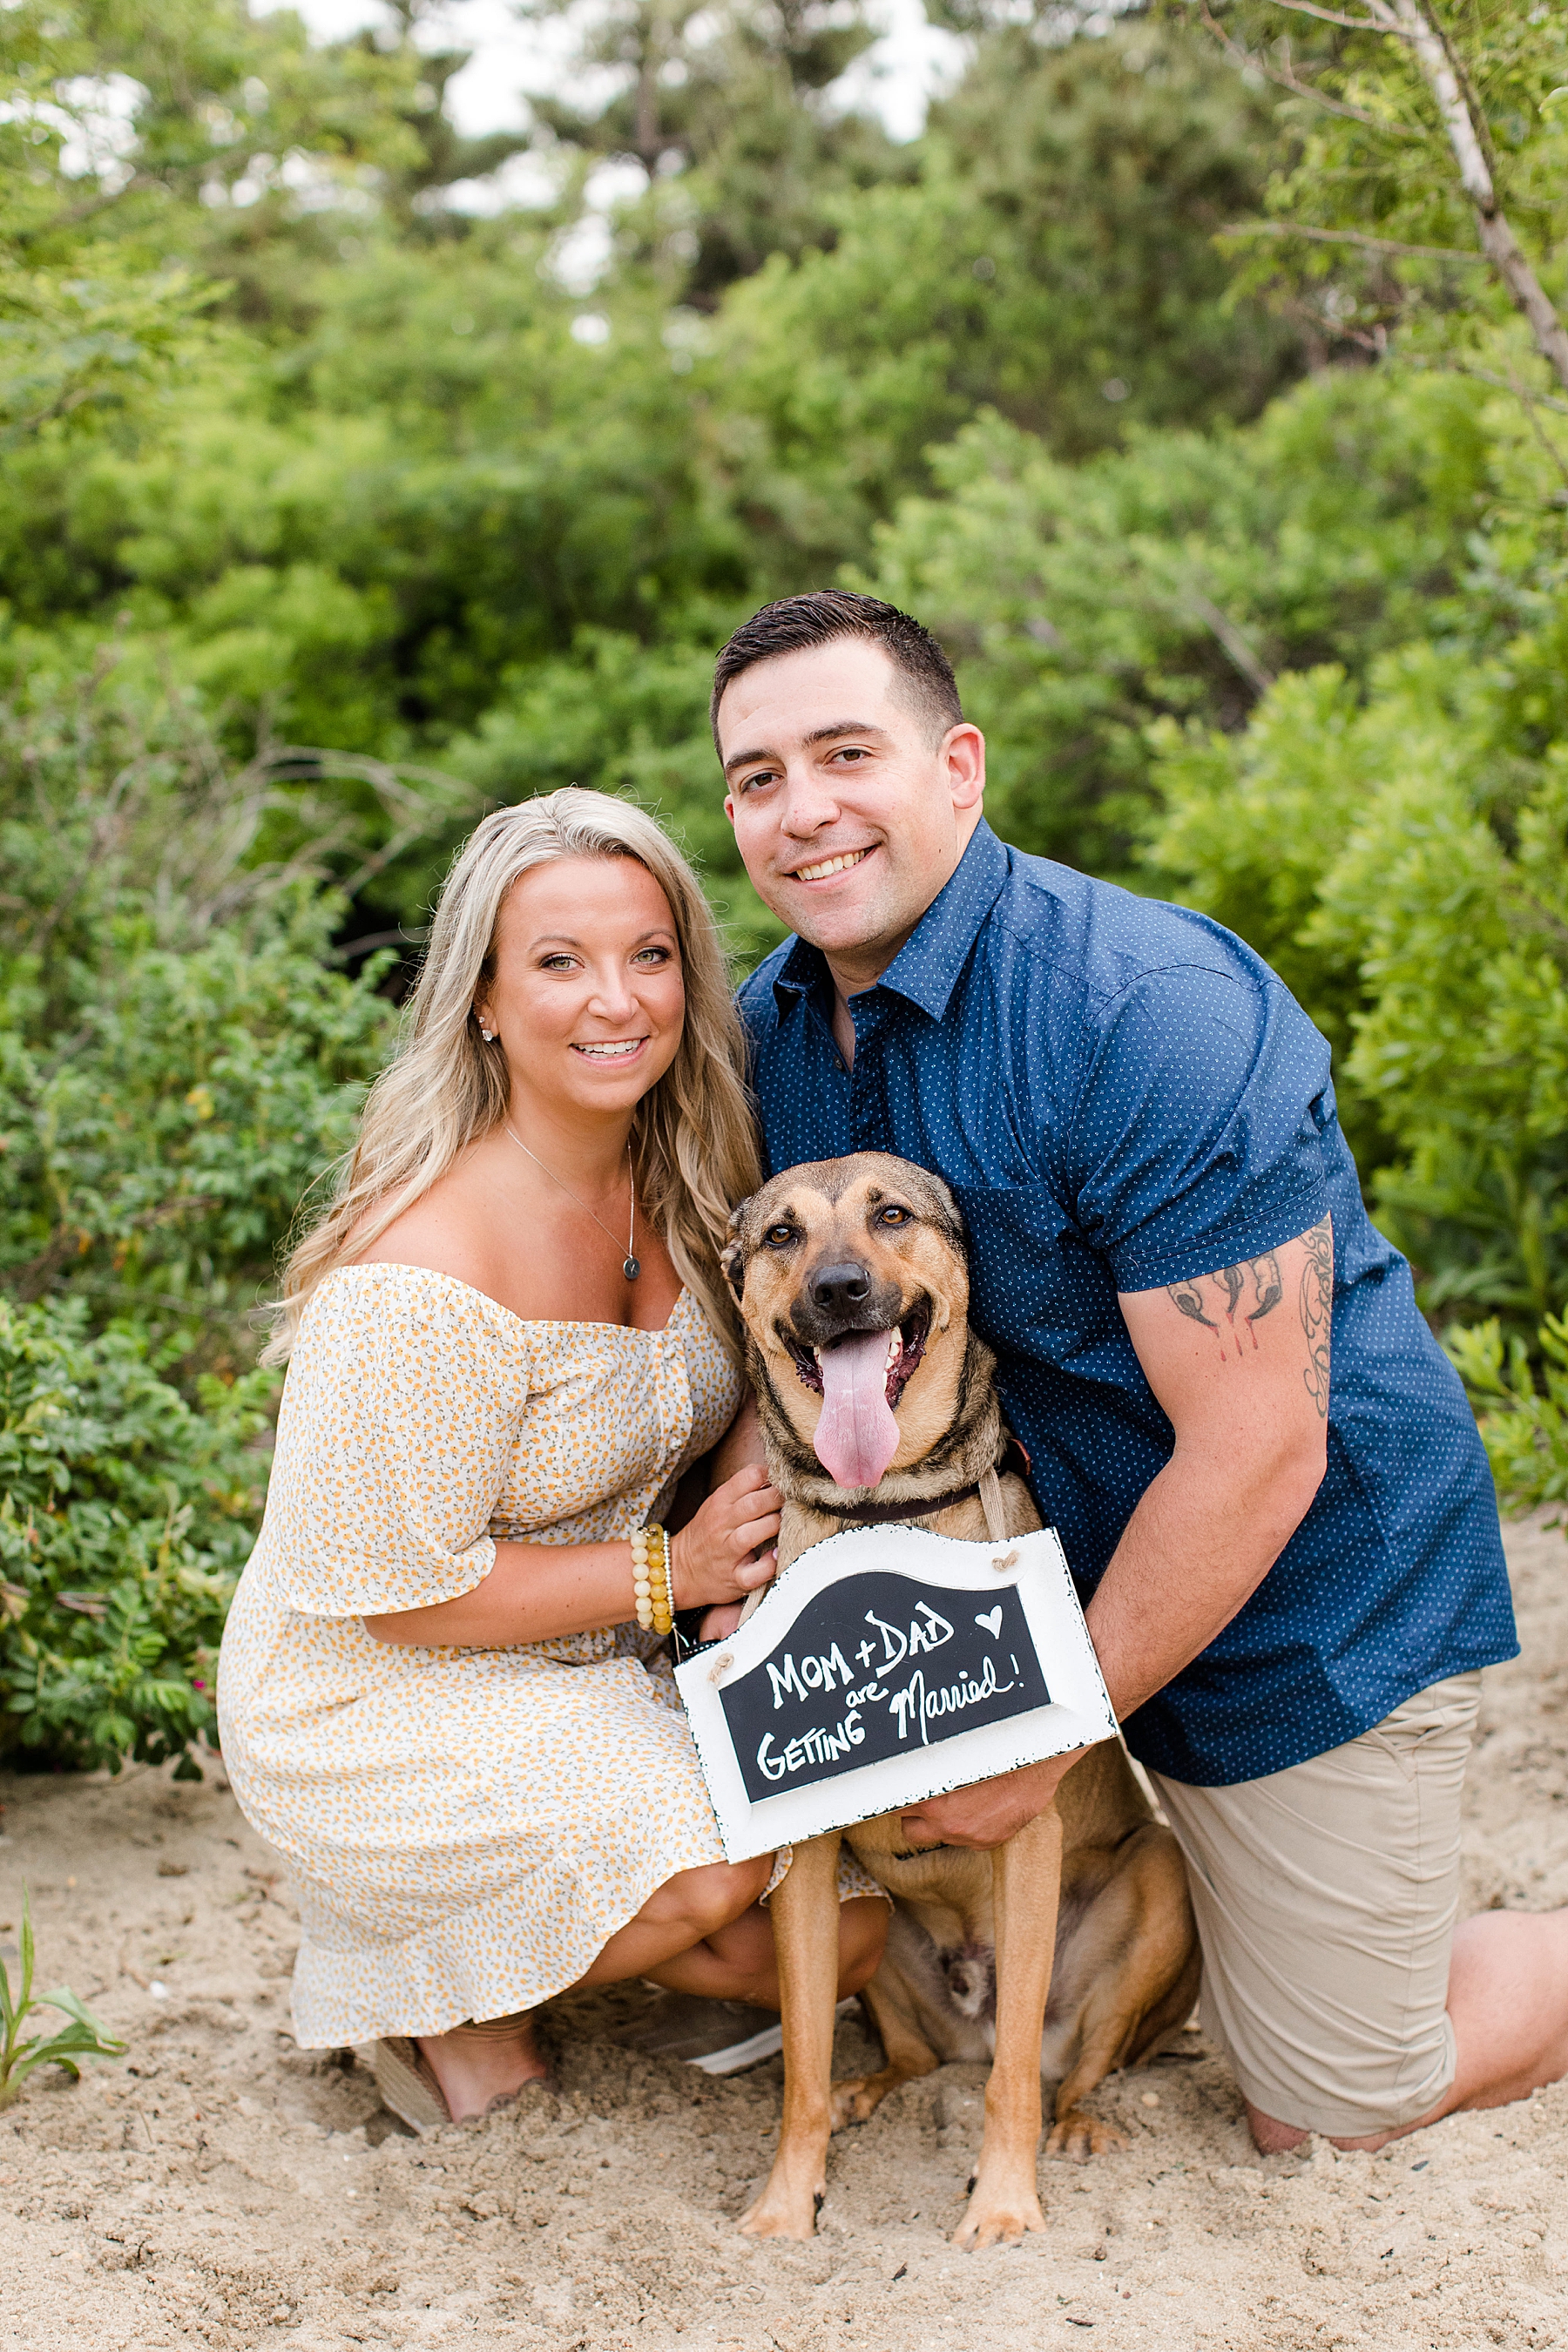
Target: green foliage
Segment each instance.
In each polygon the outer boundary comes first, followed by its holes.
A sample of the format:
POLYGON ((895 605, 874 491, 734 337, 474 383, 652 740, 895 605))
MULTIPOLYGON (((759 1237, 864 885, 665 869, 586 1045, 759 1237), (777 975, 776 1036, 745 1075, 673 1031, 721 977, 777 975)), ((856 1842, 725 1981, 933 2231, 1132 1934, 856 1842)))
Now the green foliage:
POLYGON ((0 266, 0 447, 12 446, 52 425, 79 426, 85 411, 124 410, 146 399, 190 349, 191 331, 215 296, 178 269, 150 277, 113 257, 88 277, 0 266))
POLYGON ((361 220, 382 210, 401 226, 452 182, 496 165, 526 142, 521 135, 464 143, 442 117, 444 84, 461 59, 431 58, 419 47, 407 17, 393 35, 313 44, 300 17, 289 8, 254 13, 239 0, 12 0, 0 23, 0 78, 5 85, 9 173, 0 218, 36 266, 94 268, 115 254, 185 266, 224 288, 230 314, 253 321, 299 316, 289 278, 301 258, 332 251, 343 215, 361 220))
POLYGON ((1568 1318, 1547 1316, 1537 1335, 1542 1361, 1537 1370, 1525 1340, 1516 1334, 1505 1339, 1497 1319, 1449 1332, 1445 1342, 1474 1403, 1503 1506, 1517 1512, 1546 1508, 1548 1524, 1562 1524, 1568 1516, 1568 1318))
POLYGON ((1172 17, 1215 27, 1215 57, 1268 77, 1289 91, 1281 123, 1292 135, 1274 158, 1265 208, 1268 231, 1236 240, 1251 263, 1247 283, 1269 289, 1324 333, 1358 333, 1373 345, 1395 325, 1405 345, 1460 362, 1481 360, 1531 391, 1552 380, 1531 352, 1531 334, 1510 315, 1518 293, 1481 258, 1488 218, 1503 215, 1524 261, 1560 296, 1568 133, 1568 21, 1561 9, 1508 0, 1480 8, 1454 0, 1421 0, 1413 16, 1431 36, 1425 51, 1405 25, 1375 29, 1376 8, 1305 14, 1288 0, 1173 0, 1172 17), (1455 112, 1472 141, 1467 171, 1456 146, 1455 112), (1452 100, 1447 112, 1431 66, 1447 67, 1452 100), (1482 202, 1478 173, 1491 181, 1490 205, 1482 202))
POLYGON ((322 242, 310 226, 324 189, 352 202, 368 173, 386 188, 417 168, 420 63, 411 44, 389 55, 366 41, 312 49, 292 11, 252 17, 240 0, 13 0, 0 18, 0 448, 39 435, 72 438, 81 425, 157 431, 160 393, 188 375, 214 341, 207 315, 218 302, 255 312, 274 308, 288 277, 278 247, 322 242))
POLYGON ((384 1054, 393 1012, 375 988, 384 960, 368 959, 356 980, 333 964, 329 940, 344 901, 319 886, 332 865, 374 865, 365 836, 394 824, 389 846, 473 809, 461 786, 279 749, 232 772, 188 706, 140 698, 107 667, 56 697, 46 679, 0 714, 0 862, 6 882, 0 957, 0 1279, 17 1303, 0 1311, 0 1753, 82 1767, 176 1757, 195 1774, 189 1746, 213 1725, 213 1663, 230 1592, 260 1520, 273 1376, 250 1370, 253 1317, 302 1197, 350 1139, 362 1090, 384 1054))
POLYGON ((1280 680, 1241 737, 1163 732, 1159 775, 1166 805, 1149 853, 1155 870, 1268 954, 1333 1041, 1342 1110, 1384 1226, 1415 1260, 1428 1310, 1462 1318, 1495 1307, 1528 1334, 1568 1287, 1568 728, 1545 698, 1518 692, 1563 627, 1558 615, 1493 663, 1465 665, 1442 646, 1415 646, 1377 667, 1363 705, 1335 669, 1280 680))
POLYGON ((129 2046, 101 2024, 68 1988, 58 1988, 51 1993, 35 1996, 32 1990, 35 1954, 28 1895, 24 1886, 20 1948, 20 1980, 14 1993, 4 1961, 0 1961, 0 2110, 16 2101, 28 2075, 40 2064, 57 2064, 74 2081, 79 2077, 79 2060, 88 2057, 116 2058, 129 2046), (68 2023, 50 2034, 35 2033, 23 2041, 22 2032, 29 2018, 47 2008, 65 2015, 68 2023))
POLYGON ((14 1308, 0 1300, 0 1752, 85 1768, 182 1757, 184 1777, 201 1777, 189 1744, 213 1727, 215 1657, 228 1600, 260 1518, 268 1456, 257 1444, 267 1430, 278 1376, 255 1370, 226 1382, 209 1374, 197 1382, 199 1411, 157 1373, 143 1338, 121 1328, 89 1337, 85 1300, 14 1308))
POLYGON ((1289 393, 1243 431, 1134 433, 1127 449, 1075 467, 995 416, 982 418, 931 459, 941 495, 907 502, 877 539, 862 583, 926 617, 958 658, 966 709, 987 731, 993 821, 1021 845, 1100 871, 1124 871, 1149 802, 1152 726, 1163 719, 1238 730, 1274 676, 1332 660, 1361 677, 1379 654, 1423 632, 1474 563, 1474 536, 1497 496, 1484 392, 1451 378, 1387 379, 1359 372, 1321 376, 1289 393))
POLYGON ((584 631, 570 656, 504 677, 501 693, 475 732, 447 747, 445 764, 489 801, 510 802, 573 782, 628 795, 660 816, 700 868, 738 968, 747 971, 783 937, 782 928, 751 888, 723 809, 709 720, 711 656, 706 648, 647 649, 626 635, 584 631))
POLYGON ((845 196, 900 173, 900 159, 885 131, 858 109, 829 102, 826 95, 878 36, 858 0, 784 0, 784 5, 732 0, 719 7, 670 0, 523 0, 525 16, 572 20, 576 84, 601 92, 597 106, 541 96, 531 110, 542 132, 583 158, 636 159, 647 177, 646 194, 620 213, 618 241, 624 262, 654 268, 682 300, 708 308, 731 281, 756 269, 772 252, 791 256, 834 242, 845 196))
POLYGON ((934 108, 927 142, 965 191, 974 227, 989 227, 994 274, 982 280, 988 298, 981 333, 960 377, 972 406, 987 399, 1068 456, 1113 445, 1130 425, 1200 425, 1253 417, 1301 368, 1297 331, 1261 305, 1235 301, 1231 268, 1213 243, 1215 230, 1256 202, 1277 139, 1275 93, 1256 79, 1216 71, 1207 44, 1138 14, 1103 37, 1048 40, 1016 23, 1002 25, 976 44, 973 64, 952 96, 934 108))
POLYGON ((153 268, 110 246, 97 248, 85 232, 96 205, 72 204, 62 159, 74 149, 98 165, 89 177, 108 184, 123 176, 97 87, 82 88, 94 51, 81 24, 33 0, 18 0, 0 16, 0 452, 51 427, 65 440, 84 422, 100 426, 106 413, 142 407, 189 343, 193 325, 209 297, 175 257, 162 257, 153 268))
POLYGON ((938 113, 909 184, 888 180, 843 210, 837 244, 790 267, 779 256, 732 290, 714 325, 713 345, 734 440, 749 457, 748 508, 783 538, 790 588, 862 551, 867 532, 904 495, 928 487, 931 455, 986 403, 1068 458, 1119 443, 1137 424, 1202 424, 1252 415, 1298 369, 1298 340, 1258 309, 1229 303, 1225 268, 1207 242, 1212 228, 1256 190, 1266 112, 1230 76, 1205 76, 1188 46, 1145 27, 1057 49, 999 36, 983 47, 962 94, 938 113))
MULTIPOLYGON (((1297 365, 1297 340, 1258 304, 1234 305, 1209 232, 1262 193, 1270 108, 1184 37, 1150 26, 1053 48, 1003 30, 978 42, 973 75, 928 138, 900 151, 844 104, 838 78, 865 36, 858 17, 812 7, 614 14, 623 48, 601 114, 554 130, 597 153, 632 134, 638 41, 674 42, 683 71, 653 90, 656 186, 626 213, 616 270, 588 308, 561 282, 558 239, 577 199, 568 173, 559 206, 468 219, 446 206, 442 172, 476 167, 440 111, 451 58, 430 60, 411 37, 312 46, 287 11, 250 18, 237 0, 123 1, 31 17, 26 0, 0 34, 57 44, 45 61, 16 65, 30 90, 70 87, 80 131, 26 147, 37 181, 12 226, 19 269, 49 260, 51 301, 86 301, 111 325, 121 296, 164 307, 104 344, 90 383, 56 324, 38 330, 49 365, 17 371, 16 415, 82 402, 0 455, 0 593, 21 632, 17 656, 83 667, 113 629, 126 677, 196 688, 230 759, 268 732, 391 761, 429 757, 574 665, 588 695, 606 633, 639 648, 654 671, 712 642, 763 597, 830 579, 900 496, 931 488, 926 451, 988 401, 1063 452, 1117 443, 1130 425, 1252 415, 1297 365)), ((367 909, 416 925, 446 845, 367 887, 367 909)), ((699 835, 711 824, 710 769, 678 814, 699 835)))
MULTIPOLYGON (((244 758, 259 730, 401 761, 473 726, 496 701, 501 675, 561 659, 584 630, 612 630, 645 646, 744 601, 749 556, 690 434, 691 394, 671 367, 655 306, 630 307, 603 348, 572 340, 573 307, 529 269, 503 272, 470 257, 439 275, 412 257, 378 255, 341 272, 336 311, 294 355, 310 390, 292 393, 289 414, 268 414, 258 377, 205 379, 156 449, 33 450, 11 467, 12 499, 0 507, 0 578, 27 634, 16 651, 30 667, 40 635, 84 666, 113 614, 121 670, 153 697, 173 675, 216 717, 229 757, 244 758)), ((382 887, 374 901, 416 922, 440 866, 433 858, 401 893, 382 887)))
MULTIPOLYGON (((135 1311, 216 1368, 233 1368, 247 1312, 271 1281, 275 1254, 304 1192, 349 1141, 360 1096, 386 1048, 391 1009, 374 992, 385 959, 352 981, 326 955, 340 902, 311 886, 333 850, 353 850, 356 826, 320 776, 290 786, 286 758, 264 758, 232 774, 188 710, 142 707, 110 677, 87 681, 73 698, 0 712, 0 854, 6 877, 6 919, 0 948, 0 1276, 23 1298, 73 1291, 111 1312, 135 1311)), ((426 817, 437 827, 473 804, 450 786, 426 817)))

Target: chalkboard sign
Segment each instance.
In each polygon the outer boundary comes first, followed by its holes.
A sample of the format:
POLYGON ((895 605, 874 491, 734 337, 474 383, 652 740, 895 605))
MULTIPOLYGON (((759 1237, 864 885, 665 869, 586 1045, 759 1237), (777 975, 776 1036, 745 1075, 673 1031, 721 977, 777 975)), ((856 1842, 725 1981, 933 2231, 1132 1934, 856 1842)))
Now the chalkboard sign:
POLYGON ((1116 1725, 1055 1531, 1042 1529, 999 1543, 964 1543, 902 1527, 845 1531, 804 1553, 776 1582, 752 1617, 726 1642, 687 1661, 676 1670, 729 1859, 737 1861, 1113 1735, 1116 1725))

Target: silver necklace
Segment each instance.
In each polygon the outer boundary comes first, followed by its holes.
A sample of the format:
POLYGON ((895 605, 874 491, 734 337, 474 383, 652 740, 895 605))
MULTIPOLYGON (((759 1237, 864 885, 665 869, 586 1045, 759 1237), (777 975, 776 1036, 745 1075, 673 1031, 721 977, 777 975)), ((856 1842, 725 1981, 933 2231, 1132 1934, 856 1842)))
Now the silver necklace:
MULTIPOLYGON (((505 1130, 512 1141, 589 1215, 613 1241, 616 1234, 527 1146, 507 1124, 505 1130)), ((632 1171, 632 1147, 628 1140, 628 1188, 630 1195, 630 1213, 626 1251, 623 1265, 623 1274, 629 1280, 635 1281, 640 1274, 640 1263, 634 1251, 636 1205, 635 1186, 632 1171)))

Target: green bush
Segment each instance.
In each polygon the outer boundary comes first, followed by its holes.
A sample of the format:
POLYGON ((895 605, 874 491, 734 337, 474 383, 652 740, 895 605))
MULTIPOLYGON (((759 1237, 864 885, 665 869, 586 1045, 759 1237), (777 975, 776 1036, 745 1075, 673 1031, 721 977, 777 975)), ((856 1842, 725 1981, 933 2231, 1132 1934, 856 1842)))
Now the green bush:
POLYGON ((281 784, 268 757, 232 771, 183 698, 138 695, 110 673, 0 709, 0 863, 5 866, 6 918, 0 941, 0 1283, 23 1302, 64 1291, 89 1297, 101 1323, 131 1314, 159 1338, 183 1330, 183 1353, 203 1370, 240 1370, 254 1358, 247 1318, 273 1285, 277 1253, 306 1191, 350 1141, 358 1105, 387 1047, 395 1014, 375 986, 387 959, 367 960, 355 978, 332 961, 331 934, 346 912, 342 897, 320 886, 337 844, 353 847, 359 821, 351 790, 281 784))
POLYGON ((330 941, 346 900, 321 882, 338 849, 363 850, 353 777, 335 794, 331 775, 268 754, 231 771, 184 697, 140 695, 102 668, 56 694, 43 681, 0 716, 0 839, 7 917, 0 950, 0 1756, 82 1769, 176 1757, 187 1776, 200 1771, 192 1751, 213 1723, 214 1664, 226 1606, 260 1519, 275 1375, 256 1371, 254 1318, 302 1196, 350 1139, 363 1088, 384 1055, 395 1017, 369 959, 356 979, 335 964, 330 941))
POLYGON ((1380 1224, 1414 1261, 1427 1312, 1458 1322, 1497 1314, 1527 1345, 1568 1287, 1568 716, 1551 658, 1563 624, 1553 604, 1494 662, 1459 661, 1442 645, 1414 646, 1379 664, 1363 698, 1337 668, 1281 678, 1239 736, 1164 730, 1156 740, 1165 813, 1151 844, 1152 865, 1168 890, 1234 927, 1275 965, 1332 1041, 1342 1117, 1380 1224))
POLYGON ((260 1519, 268 1455, 265 1441, 279 1376, 257 1370, 227 1383, 209 1375, 199 1381, 199 1411, 160 1376, 141 1337, 121 1329, 89 1336, 85 1300, 17 1308, 0 1300, 0 1754, 87 1769, 181 1757, 180 1777, 201 1777, 190 1746, 213 1726, 216 1654, 228 1601, 260 1519))
POLYGON ((1548 1316, 1539 1331, 1540 1371, 1531 1365, 1530 1348, 1517 1334, 1506 1339, 1497 1320, 1449 1332, 1446 1344, 1475 1406, 1503 1507, 1517 1512, 1547 1507, 1549 1526, 1568 1521, 1568 1316, 1548 1316))
POLYGON ((784 937, 784 928, 755 896, 740 858, 723 807, 724 787, 709 728, 712 646, 646 648, 626 635, 584 630, 568 655, 503 677, 495 704, 470 735, 456 739, 442 753, 444 766, 490 802, 513 802, 573 782, 626 795, 658 814, 697 862, 731 953, 742 970, 749 970, 784 937))
POLYGON ((984 414, 928 458, 938 494, 903 500, 858 583, 923 617, 955 656, 966 710, 987 732, 991 819, 1020 846, 1098 872, 1127 876, 1151 798, 1151 727, 1162 719, 1239 732, 1276 677, 1331 662, 1360 683, 1381 654, 1453 624, 1453 597, 1496 495, 1497 453, 1477 386, 1394 373, 1315 376, 1239 430, 1136 429, 1123 447, 1075 466, 996 415, 984 414))

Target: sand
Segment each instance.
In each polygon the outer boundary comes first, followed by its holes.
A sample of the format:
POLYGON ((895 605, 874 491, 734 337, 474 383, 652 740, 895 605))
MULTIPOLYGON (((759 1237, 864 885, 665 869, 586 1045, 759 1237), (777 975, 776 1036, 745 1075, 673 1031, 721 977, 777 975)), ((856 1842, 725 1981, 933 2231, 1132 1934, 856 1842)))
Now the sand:
MULTIPOLYGON (((285 1884, 214 1771, 201 1787, 139 1769, 119 1778, 1 1780, 0 1948, 15 1945, 23 1879, 31 1886, 43 1982, 70 1981, 130 2042, 128 2057, 69 2083, 43 2073, 0 2121, 0 2343, 28 2352, 186 2345, 406 2346, 769 2352, 1008 2352, 1086 2343, 1178 2352, 1187 2347, 1402 2347, 1568 2345, 1568 2086, 1495 2113, 1456 2117, 1376 2157, 1338 2156, 1323 2142, 1265 2161, 1252 2150, 1228 2068, 1193 2033, 1174 2055, 1106 2084, 1093 2104, 1129 2134, 1129 2149, 1083 2168, 1041 2162, 1047 2231, 1017 2248, 962 2256, 949 2245, 977 2138, 984 2070, 951 2067, 889 2101, 870 2124, 834 2141, 820 2235, 808 2246, 751 2245, 733 2223, 769 2160, 780 2100, 780 2061, 723 2082, 626 2053, 606 2037, 637 1991, 553 2007, 560 2095, 535 2089, 506 2117, 418 2140, 392 2122, 352 2054, 297 2052, 288 2032, 288 1979, 297 1934, 285 1884)), ((1467 1907, 1568 1903, 1568 1543, 1529 1525, 1509 1536, 1525 1654, 1489 1675, 1467 1813, 1467 1907)), ((844 2021, 839 2061, 859 2066, 863 2028, 844 2021)))

